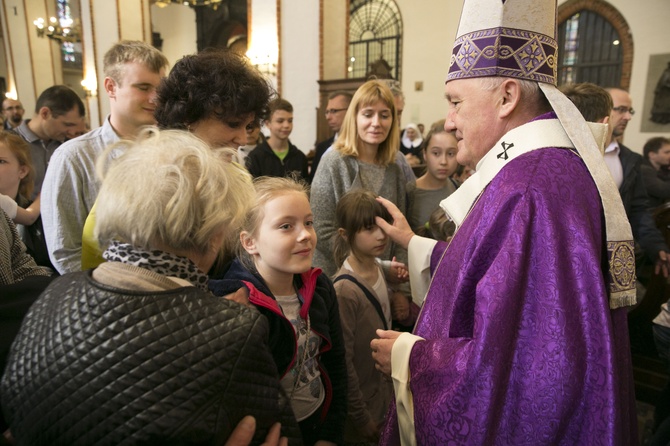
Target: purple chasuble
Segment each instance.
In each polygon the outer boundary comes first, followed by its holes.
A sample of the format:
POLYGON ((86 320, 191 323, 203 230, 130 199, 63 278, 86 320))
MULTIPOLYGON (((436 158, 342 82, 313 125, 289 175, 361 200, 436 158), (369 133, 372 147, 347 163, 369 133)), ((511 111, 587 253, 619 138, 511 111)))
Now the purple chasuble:
MULTIPOLYGON (((410 357, 410 385, 413 396, 417 445, 614 445, 637 444, 636 416, 626 309, 610 310, 607 296, 603 212, 597 188, 581 159, 570 150, 549 148, 523 154, 504 167, 482 193, 448 247, 438 243, 431 263, 434 277, 414 333, 426 339, 415 344, 410 357)), ((381 445, 399 444, 396 410, 392 403, 382 437, 381 445)))

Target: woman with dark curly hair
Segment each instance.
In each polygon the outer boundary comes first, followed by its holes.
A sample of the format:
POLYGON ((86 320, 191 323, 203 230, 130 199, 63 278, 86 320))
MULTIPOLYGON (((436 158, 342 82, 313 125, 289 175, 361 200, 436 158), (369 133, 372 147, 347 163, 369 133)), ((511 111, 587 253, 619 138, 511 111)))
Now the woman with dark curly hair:
POLYGON ((235 149, 246 144, 246 129, 248 125, 267 116, 269 101, 274 94, 273 89, 261 73, 254 69, 246 58, 230 50, 207 49, 197 54, 185 56, 175 64, 167 78, 162 82, 157 91, 157 102, 155 117, 160 128, 183 129, 190 131, 213 147, 227 146, 235 149))
MULTIPOLYGON (((270 99, 274 96, 274 90, 261 74, 242 56, 229 50, 207 49, 197 54, 185 56, 174 65, 167 78, 163 79, 157 89, 156 106, 154 114, 158 127, 162 129, 176 129, 187 130, 201 139, 211 147, 227 147, 235 149, 246 144, 246 128, 266 116, 270 99)), ((84 226, 82 241, 82 270, 98 266, 103 260, 93 232, 95 221, 95 205, 89 213, 84 226)))

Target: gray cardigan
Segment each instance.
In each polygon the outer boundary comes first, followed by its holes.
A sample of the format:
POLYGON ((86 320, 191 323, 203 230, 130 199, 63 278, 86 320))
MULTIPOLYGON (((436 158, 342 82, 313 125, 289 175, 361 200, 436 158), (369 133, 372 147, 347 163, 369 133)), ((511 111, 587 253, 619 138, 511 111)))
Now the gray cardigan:
MULTIPOLYGON (((310 201, 317 237, 317 247, 314 257, 314 266, 321 267, 328 276, 333 276, 340 266, 335 264, 332 253, 332 238, 337 230, 335 211, 337 202, 347 192, 352 189, 363 188, 360 177, 358 160, 350 156, 345 156, 336 150, 329 150, 322 158, 312 183, 310 201)), ((387 199, 396 204, 402 213, 406 213, 406 201, 405 178, 397 163, 391 163, 386 168, 381 189, 372 192, 387 199)), ((389 243, 382 257, 383 260, 390 260, 394 256, 403 263, 407 263, 407 252, 393 243, 389 243)))

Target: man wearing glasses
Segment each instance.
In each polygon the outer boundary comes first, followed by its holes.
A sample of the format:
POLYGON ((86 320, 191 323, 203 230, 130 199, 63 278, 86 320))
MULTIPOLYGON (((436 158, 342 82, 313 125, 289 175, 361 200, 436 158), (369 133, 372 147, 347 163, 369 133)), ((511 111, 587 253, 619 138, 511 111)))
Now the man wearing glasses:
POLYGON ((20 101, 10 98, 5 98, 2 103, 2 113, 4 120, 4 130, 12 130, 17 128, 23 121, 23 116, 25 111, 20 101))
MULTIPOLYGON (((662 272, 667 278, 670 265, 670 255, 662 235, 654 223, 649 208, 649 200, 641 172, 642 156, 625 146, 621 142, 628 123, 635 113, 630 95, 627 91, 612 87, 608 91, 612 99, 613 104, 609 122, 613 133, 606 146, 605 153, 605 160, 619 190, 635 239, 646 255, 648 261, 654 264, 657 272, 662 272)), ((637 256, 638 267, 647 262, 637 256)), ((646 279, 638 274, 639 279, 646 279)), ((638 273, 643 272, 638 268, 638 273)))
POLYGON ((331 147, 335 140, 340 129, 350 103, 352 99, 352 94, 345 91, 336 91, 329 96, 325 114, 327 122, 330 128, 335 134, 331 137, 317 144, 309 176, 309 181, 311 182, 318 166, 320 159, 326 151, 331 147))

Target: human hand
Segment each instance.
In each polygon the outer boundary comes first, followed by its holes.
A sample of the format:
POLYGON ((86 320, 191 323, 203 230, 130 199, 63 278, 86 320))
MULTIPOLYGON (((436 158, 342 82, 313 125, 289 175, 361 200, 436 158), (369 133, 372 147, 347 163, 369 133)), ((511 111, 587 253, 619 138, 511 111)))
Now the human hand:
POLYGON ((249 300, 249 292, 246 287, 242 287, 235 292, 224 296, 222 296, 226 299, 231 300, 248 307, 252 306, 249 300))
POLYGON ((370 346, 372 350, 372 359, 376 362, 375 366, 377 370, 391 377, 391 357, 393 345, 401 333, 396 331, 379 329, 375 331, 378 337, 380 338, 371 340, 370 346))
MULTIPOLYGON (((251 444, 256 428, 256 421, 254 417, 249 415, 243 418, 238 424, 231 434, 224 446, 246 446, 251 444)), ((280 438, 281 427, 280 423, 275 423, 271 428, 261 446, 288 446, 288 440, 285 436, 280 438)))
POLYGON ((386 199, 381 197, 376 197, 377 201, 381 203, 389 212, 394 222, 390 224, 380 217, 375 217, 375 222, 393 241, 405 249, 407 249, 409 242, 414 235, 414 234, 402 212, 398 209, 396 205, 386 199))
POLYGON ((663 250, 662 249, 659 253, 657 261, 655 267, 655 274, 658 274, 662 272, 663 276, 666 278, 668 277, 670 269, 670 254, 663 250))
POLYGON ((391 295, 390 301, 393 319, 397 321, 402 321, 408 318, 410 314, 410 304, 408 298, 402 293, 398 291, 393 291, 391 295))
POLYGON ((380 424, 376 423, 371 419, 364 425, 359 427, 358 431, 359 430, 361 434, 368 442, 376 444, 379 442, 380 430, 380 424))
POLYGON ((408 163, 412 168, 421 164, 421 159, 413 154, 409 153, 404 155, 408 163))
POLYGON ((6 442, 7 440, 7 444, 13 445, 15 442, 12 434, 10 429, 8 429, 2 434, 6 442))
POLYGON ((389 270, 389 277, 386 279, 391 283, 403 283, 409 281, 409 273, 407 268, 405 264, 397 261, 395 255, 391 262, 389 270))

